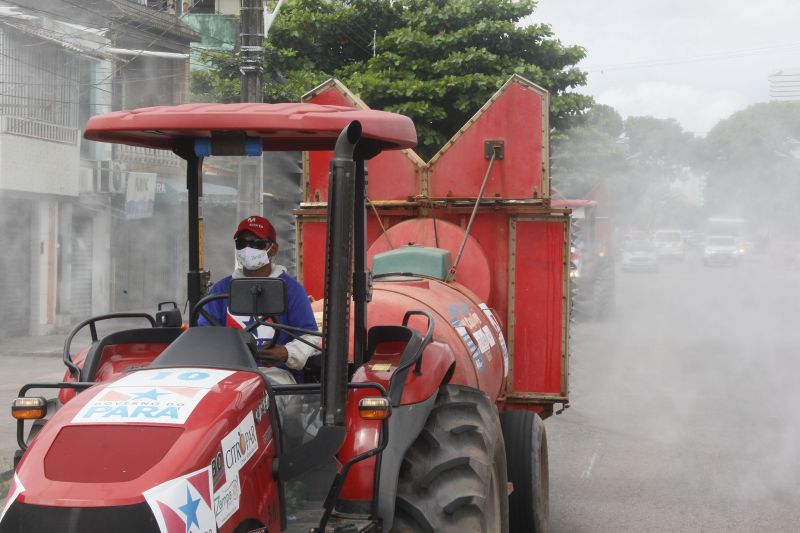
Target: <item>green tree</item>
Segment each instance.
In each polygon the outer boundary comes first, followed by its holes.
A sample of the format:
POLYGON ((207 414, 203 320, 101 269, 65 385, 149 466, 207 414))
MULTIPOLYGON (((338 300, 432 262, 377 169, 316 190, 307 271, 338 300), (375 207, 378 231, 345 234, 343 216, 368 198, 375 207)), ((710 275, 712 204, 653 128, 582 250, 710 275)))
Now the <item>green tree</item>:
POLYGON ((625 135, 628 141, 631 157, 635 159, 643 169, 655 174, 660 174, 666 177, 673 177, 677 169, 695 164, 700 145, 698 140, 692 133, 684 131, 681 125, 674 119, 660 119, 649 116, 633 116, 627 118, 624 123, 625 135))
POLYGON ((649 229, 673 225, 679 227, 692 223, 697 217, 697 207, 690 204, 683 191, 683 184, 688 177, 701 172, 698 166, 701 142, 693 134, 686 132, 674 119, 657 119, 653 117, 628 117, 624 121, 612 107, 595 104, 586 115, 585 123, 562 132, 552 143, 551 171, 554 185, 561 193, 572 198, 582 198, 598 184, 608 187, 610 207, 616 223, 621 226, 649 229))
POLYGON ((706 167, 708 172, 707 195, 709 206, 715 214, 729 214, 751 218, 756 214, 765 220, 792 219, 796 223, 797 204, 800 199, 800 102, 770 102, 753 105, 720 122, 710 131, 705 140, 706 167))
POLYGON ((559 192, 569 198, 582 198, 597 185, 604 184, 609 186, 622 175, 626 175, 630 166, 627 149, 621 138, 623 131, 623 122, 619 113, 610 106, 602 105, 594 105, 586 114, 586 123, 573 127, 553 138, 551 158, 551 174, 554 185, 559 192))
MULTIPOLYGON (((308 89, 330 77, 337 77, 372 107, 406 114, 416 122, 420 143, 419 152, 427 158, 438 150, 512 74, 519 74, 547 88, 551 93, 551 125, 557 129, 565 129, 580 122, 583 113, 591 104, 591 98, 573 91, 586 83, 586 74, 574 66, 586 55, 583 47, 562 45, 547 24, 518 25, 537 7, 534 0, 295 0, 286 3, 270 32, 265 61, 265 101, 296 100, 308 89)), ((238 74, 235 59, 212 53, 205 57, 216 66, 215 72, 193 74, 194 97, 221 101, 235 101, 238 74)))

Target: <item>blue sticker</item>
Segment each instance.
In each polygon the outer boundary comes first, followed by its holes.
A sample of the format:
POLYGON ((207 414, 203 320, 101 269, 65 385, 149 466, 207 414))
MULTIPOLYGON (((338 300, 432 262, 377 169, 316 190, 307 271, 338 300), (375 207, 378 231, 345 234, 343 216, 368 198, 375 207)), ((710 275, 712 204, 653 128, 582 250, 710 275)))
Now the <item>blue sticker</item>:
POLYGON ((483 361, 480 353, 476 351, 473 355, 473 359, 475 363, 476 368, 478 372, 482 372, 483 370, 483 361))
POLYGON ((451 324, 455 321, 460 322, 461 319, 469 315, 469 307, 466 302, 454 302, 449 305, 448 309, 451 319, 451 324))

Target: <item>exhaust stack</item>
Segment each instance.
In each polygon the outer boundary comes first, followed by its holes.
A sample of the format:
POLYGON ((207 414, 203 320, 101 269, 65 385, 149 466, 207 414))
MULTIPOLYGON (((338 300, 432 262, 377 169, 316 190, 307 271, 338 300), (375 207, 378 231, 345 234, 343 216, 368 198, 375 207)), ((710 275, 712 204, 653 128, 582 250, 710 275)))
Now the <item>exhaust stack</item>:
POLYGON ((324 345, 326 352, 322 372, 322 415, 324 425, 343 426, 345 419, 347 384, 350 300, 352 289, 353 268, 352 259, 356 166, 353 155, 362 133, 360 122, 352 121, 340 134, 335 145, 334 156, 330 164, 329 180, 326 257, 325 302, 323 312, 324 345))

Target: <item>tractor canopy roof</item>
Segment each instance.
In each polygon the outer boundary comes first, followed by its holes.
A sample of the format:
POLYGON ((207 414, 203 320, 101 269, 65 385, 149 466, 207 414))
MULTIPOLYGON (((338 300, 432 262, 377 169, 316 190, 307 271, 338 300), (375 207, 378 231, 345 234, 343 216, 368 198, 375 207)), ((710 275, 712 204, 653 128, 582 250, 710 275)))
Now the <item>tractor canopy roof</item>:
POLYGON ((581 199, 553 199, 551 203, 551 207, 559 207, 582 208, 596 206, 597 202, 593 200, 581 199))
POLYGON ((263 151, 332 150, 341 131, 352 121, 360 122, 364 159, 369 158, 383 150, 413 148, 417 141, 415 127, 408 117, 393 113, 374 110, 358 110, 350 107, 301 103, 268 103, 212 104, 196 103, 173 106, 161 106, 109 113, 92 117, 86 125, 84 137, 89 140, 118 143, 149 148, 171 150, 176 149, 178 142, 189 139, 212 139, 228 135, 242 135, 251 139, 260 139, 263 151))

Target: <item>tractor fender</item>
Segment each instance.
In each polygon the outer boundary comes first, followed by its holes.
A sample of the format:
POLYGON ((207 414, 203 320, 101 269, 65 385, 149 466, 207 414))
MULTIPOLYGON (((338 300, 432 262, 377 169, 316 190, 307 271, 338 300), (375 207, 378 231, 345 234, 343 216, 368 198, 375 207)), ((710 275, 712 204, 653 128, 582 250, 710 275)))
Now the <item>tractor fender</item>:
POLYGON ((398 480, 401 465, 406 452, 420 434, 437 399, 440 386, 448 382, 454 372, 455 358, 449 345, 438 342, 433 342, 424 349, 421 375, 416 375, 413 371, 408 374, 403 392, 400 406, 394 407, 388 422, 388 431, 389 445, 381 455, 379 466, 378 489, 378 516, 382 520, 384 531, 391 531, 394 515, 398 480))
POLYGON ((420 434, 436 402, 438 392, 438 388, 424 401, 413 404, 402 405, 393 409, 388 422, 389 445, 382 453, 380 459, 378 483, 378 516, 382 521, 383 531, 391 531, 395 512, 398 479, 401 465, 406 452, 420 434))
MULTIPOLYGON (((438 391, 439 387, 449 381, 454 371, 455 357, 450 346, 444 343, 433 341, 423 351, 420 373, 418 375, 412 368, 407 374, 400 402, 401 406, 425 401, 438 391)), ((390 386, 387 382, 387 391, 390 386)))
MULTIPOLYGON (((392 408, 392 413, 388 420, 388 445, 382 453, 377 467, 379 475, 375 473, 376 465, 371 461, 361 461, 354 463, 341 489, 339 506, 344 509, 346 505, 357 506, 348 508, 357 509, 374 498, 376 483, 379 491, 387 491, 388 515, 392 515, 400 463, 406 451, 420 433, 430 410, 434 404, 440 386, 449 382, 455 370, 455 357, 447 343, 431 342, 425 349, 422 359, 421 371, 418 376, 412 367, 406 375, 405 384, 399 405, 392 408)), ((362 389, 362 393, 352 391, 348 403, 348 427, 346 439, 339 452, 339 460, 343 463, 376 447, 380 439, 381 425, 374 422, 362 420, 357 413, 358 398, 371 395, 370 389, 362 389)), ((352 381, 376 383, 388 390, 394 368, 387 370, 388 363, 373 360, 365 364, 355 372, 352 381)))

